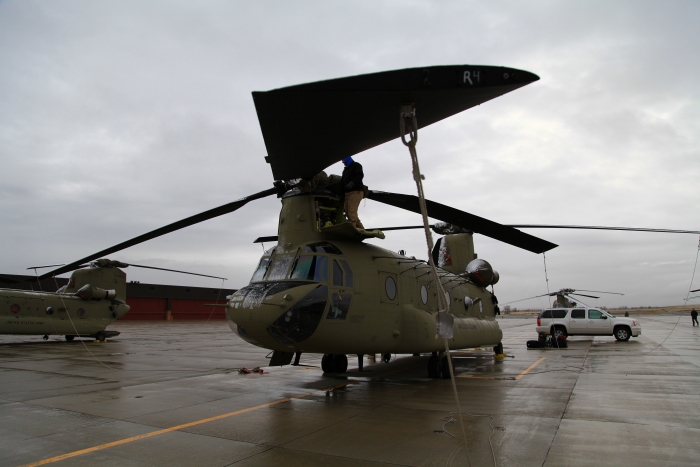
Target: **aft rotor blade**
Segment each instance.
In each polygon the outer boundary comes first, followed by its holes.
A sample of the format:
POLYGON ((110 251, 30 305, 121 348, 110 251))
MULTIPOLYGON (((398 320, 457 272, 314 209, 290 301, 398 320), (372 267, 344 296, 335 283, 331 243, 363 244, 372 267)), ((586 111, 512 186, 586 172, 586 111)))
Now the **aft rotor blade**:
POLYGON ((266 197, 278 193, 277 188, 271 188, 218 207, 173 223, 121 243, 86 257, 40 276, 42 278, 54 276, 73 270, 79 265, 99 258, 158 237, 202 222, 237 210, 251 201, 266 197))
POLYGON ((275 180, 309 179, 335 162, 400 137, 399 118, 401 105, 411 103, 415 104, 418 126, 422 128, 536 81, 540 77, 527 71, 495 66, 449 65, 395 70, 309 83, 260 92, 253 92, 253 98, 268 155, 265 159, 270 164, 275 180))
POLYGON ((132 267, 144 268, 149 269, 165 271, 178 273, 198 276, 225 280, 229 279, 221 277, 188 272, 177 270, 162 268, 147 266, 130 263, 128 265, 132 267))
POLYGON ((689 291, 692 293, 692 292, 696 292, 700 291, 700 289, 697 289, 689 291))
POLYGON ((574 229, 597 230, 607 230, 632 231, 666 233, 696 234, 700 234, 700 231, 686 230, 659 229, 649 228, 616 227, 602 226, 586 226, 564 225, 550 225, 528 224, 507 224, 507 226, 515 228, 532 228, 555 229, 574 229))
MULTIPOLYGON (((557 247, 557 245, 534 236, 527 234, 509 226, 502 225, 484 218, 426 199, 426 204, 428 211, 428 216, 472 231, 535 253, 542 253, 557 247)), ((420 213, 418 196, 375 191, 370 190, 367 198, 383 203, 411 211, 416 213, 420 213)))
POLYGON ((623 293, 609 292, 601 291, 589 290, 579 289, 575 289, 578 291, 590 292, 597 293, 613 294, 620 295, 624 295, 623 293))
POLYGON ((590 298, 599 299, 600 297, 583 294, 573 293, 569 293, 565 295, 573 295, 582 296, 590 298))

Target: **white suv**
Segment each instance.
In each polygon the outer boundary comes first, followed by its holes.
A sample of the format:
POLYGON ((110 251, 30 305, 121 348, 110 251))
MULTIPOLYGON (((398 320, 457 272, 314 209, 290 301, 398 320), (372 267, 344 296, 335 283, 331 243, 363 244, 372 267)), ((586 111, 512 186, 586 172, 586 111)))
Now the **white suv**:
POLYGON ((591 308, 584 308, 563 308, 545 309, 538 315, 536 330, 541 338, 547 335, 562 335, 566 336, 587 335, 614 335, 618 341, 627 341, 632 337, 641 336, 641 327, 638 321, 631 318, 616 317, 602 310, 591 308))

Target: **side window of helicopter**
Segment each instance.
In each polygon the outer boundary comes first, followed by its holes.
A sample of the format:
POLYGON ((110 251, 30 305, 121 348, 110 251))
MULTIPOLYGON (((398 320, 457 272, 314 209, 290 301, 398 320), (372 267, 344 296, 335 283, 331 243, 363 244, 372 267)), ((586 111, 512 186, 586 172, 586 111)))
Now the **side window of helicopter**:
POLYGON ((392 300, 396 299, 397 293, 397 287, 395 279, 391 276, 387 276, 385 282, 385 292, 388 299, 392 300))
POLYGON ((348 263, 343 260, 333 260, 333 285, 335 286, 342 287, 343 286, 351 288, 353 287, 353 274, 348 263))
POLYGON ((349 310, 351 299, 351 294, 347 294, 333 293, 330 307, 327 315, 327 319, 334 319, 345 320, 347 316, 349 310))
POLYGON ((312 280, 324 282, 328 280, 328 259, 326 256, 304 255, 300 255, 295 259, 290 279, 312 280))
POLYGON ((420 295, 421 301, 423 305, 427 305, 428 301, 428 289, 426 285, 422 285, 420 289, 420 295))

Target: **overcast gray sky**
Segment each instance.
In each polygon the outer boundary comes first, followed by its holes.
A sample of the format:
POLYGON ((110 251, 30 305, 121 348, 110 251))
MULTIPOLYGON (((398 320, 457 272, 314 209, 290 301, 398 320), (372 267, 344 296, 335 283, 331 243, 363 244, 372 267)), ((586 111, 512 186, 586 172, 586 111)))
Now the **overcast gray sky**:
MULTIPOLYGON (((28 266, 69 262, 157 227, 270 187, 272 180, 250 92, 319 80, 394 69, 443 64, 481 64, 521 68, 540 75, 540 81, 422 130, 418 145, 427 198, 503 223, 584 224, 700 230, 700 54, 699 1, 528 1, 365 1, 343 2, 132 1, 0 0, 0 273, 25 273, 28 266)), ((589 301, 589 305, 681 305, 689 289, 699 243, 696 235, 583 231, 526 230, 560 245, 546 255, 550 290, 566 287, 626 293, 624 297, 589 301)), ((252 203, 237 212, 112 255, 112 259, 229 277, 227 288, 246 285, 263 249, 252 240, 276 233, 279 201, 273 197, 252 203)), ((543 257, 476 235, 476 251, 502 274, 495 291, 502 303, 546 292, 543 257)), ((365 182, 372 189, 415 194, 407 149, 397 140, 355 156, 365 169, 365 182)), ((359 210, 365 226, 419 224, 418 216, 366 200, 359 210)), ((381 246, 424 258, 428 256, 420 231, 389 233, 381 246)), ((218 287, 218 281, 127 268, 129 280, 218 287)), ((544 298, 515 306, 547 306, 544 298)), ((700 275, 696 275, 692 288, 700 288, 700 275)), ((340 163, 328 171, 340 174, 340 163)))

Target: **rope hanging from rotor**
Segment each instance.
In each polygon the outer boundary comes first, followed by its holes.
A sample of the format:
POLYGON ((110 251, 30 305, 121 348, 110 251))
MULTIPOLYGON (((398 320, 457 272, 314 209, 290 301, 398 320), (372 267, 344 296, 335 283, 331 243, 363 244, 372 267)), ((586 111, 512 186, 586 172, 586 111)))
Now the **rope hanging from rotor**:
POLYGON ((437 332, 443 339, 454 395, 458 409, 459 417, 468 464, 470 465, 466 432, 462 418, 455 378, 453 365, 451 360, 448 339, 453 337, 453 326, 454 318, 448 311, 449 303, 446 302, 446 294, 436 267, 434 263, 432 252, 434 245, 428 220, 427 209, 422 182, 424 178, 420 171, 416 149, 418 134, 418 128, 415 105, 411 104, 401 105, 400 114, 400 132, 402 143, 408 147, 412 161, 413 177, 417 187, 417 191, 428 251, 428 262, 438 290, 438 311, 436 317, 437 332), (409 140, 406 139, 408 129, 409 140))

